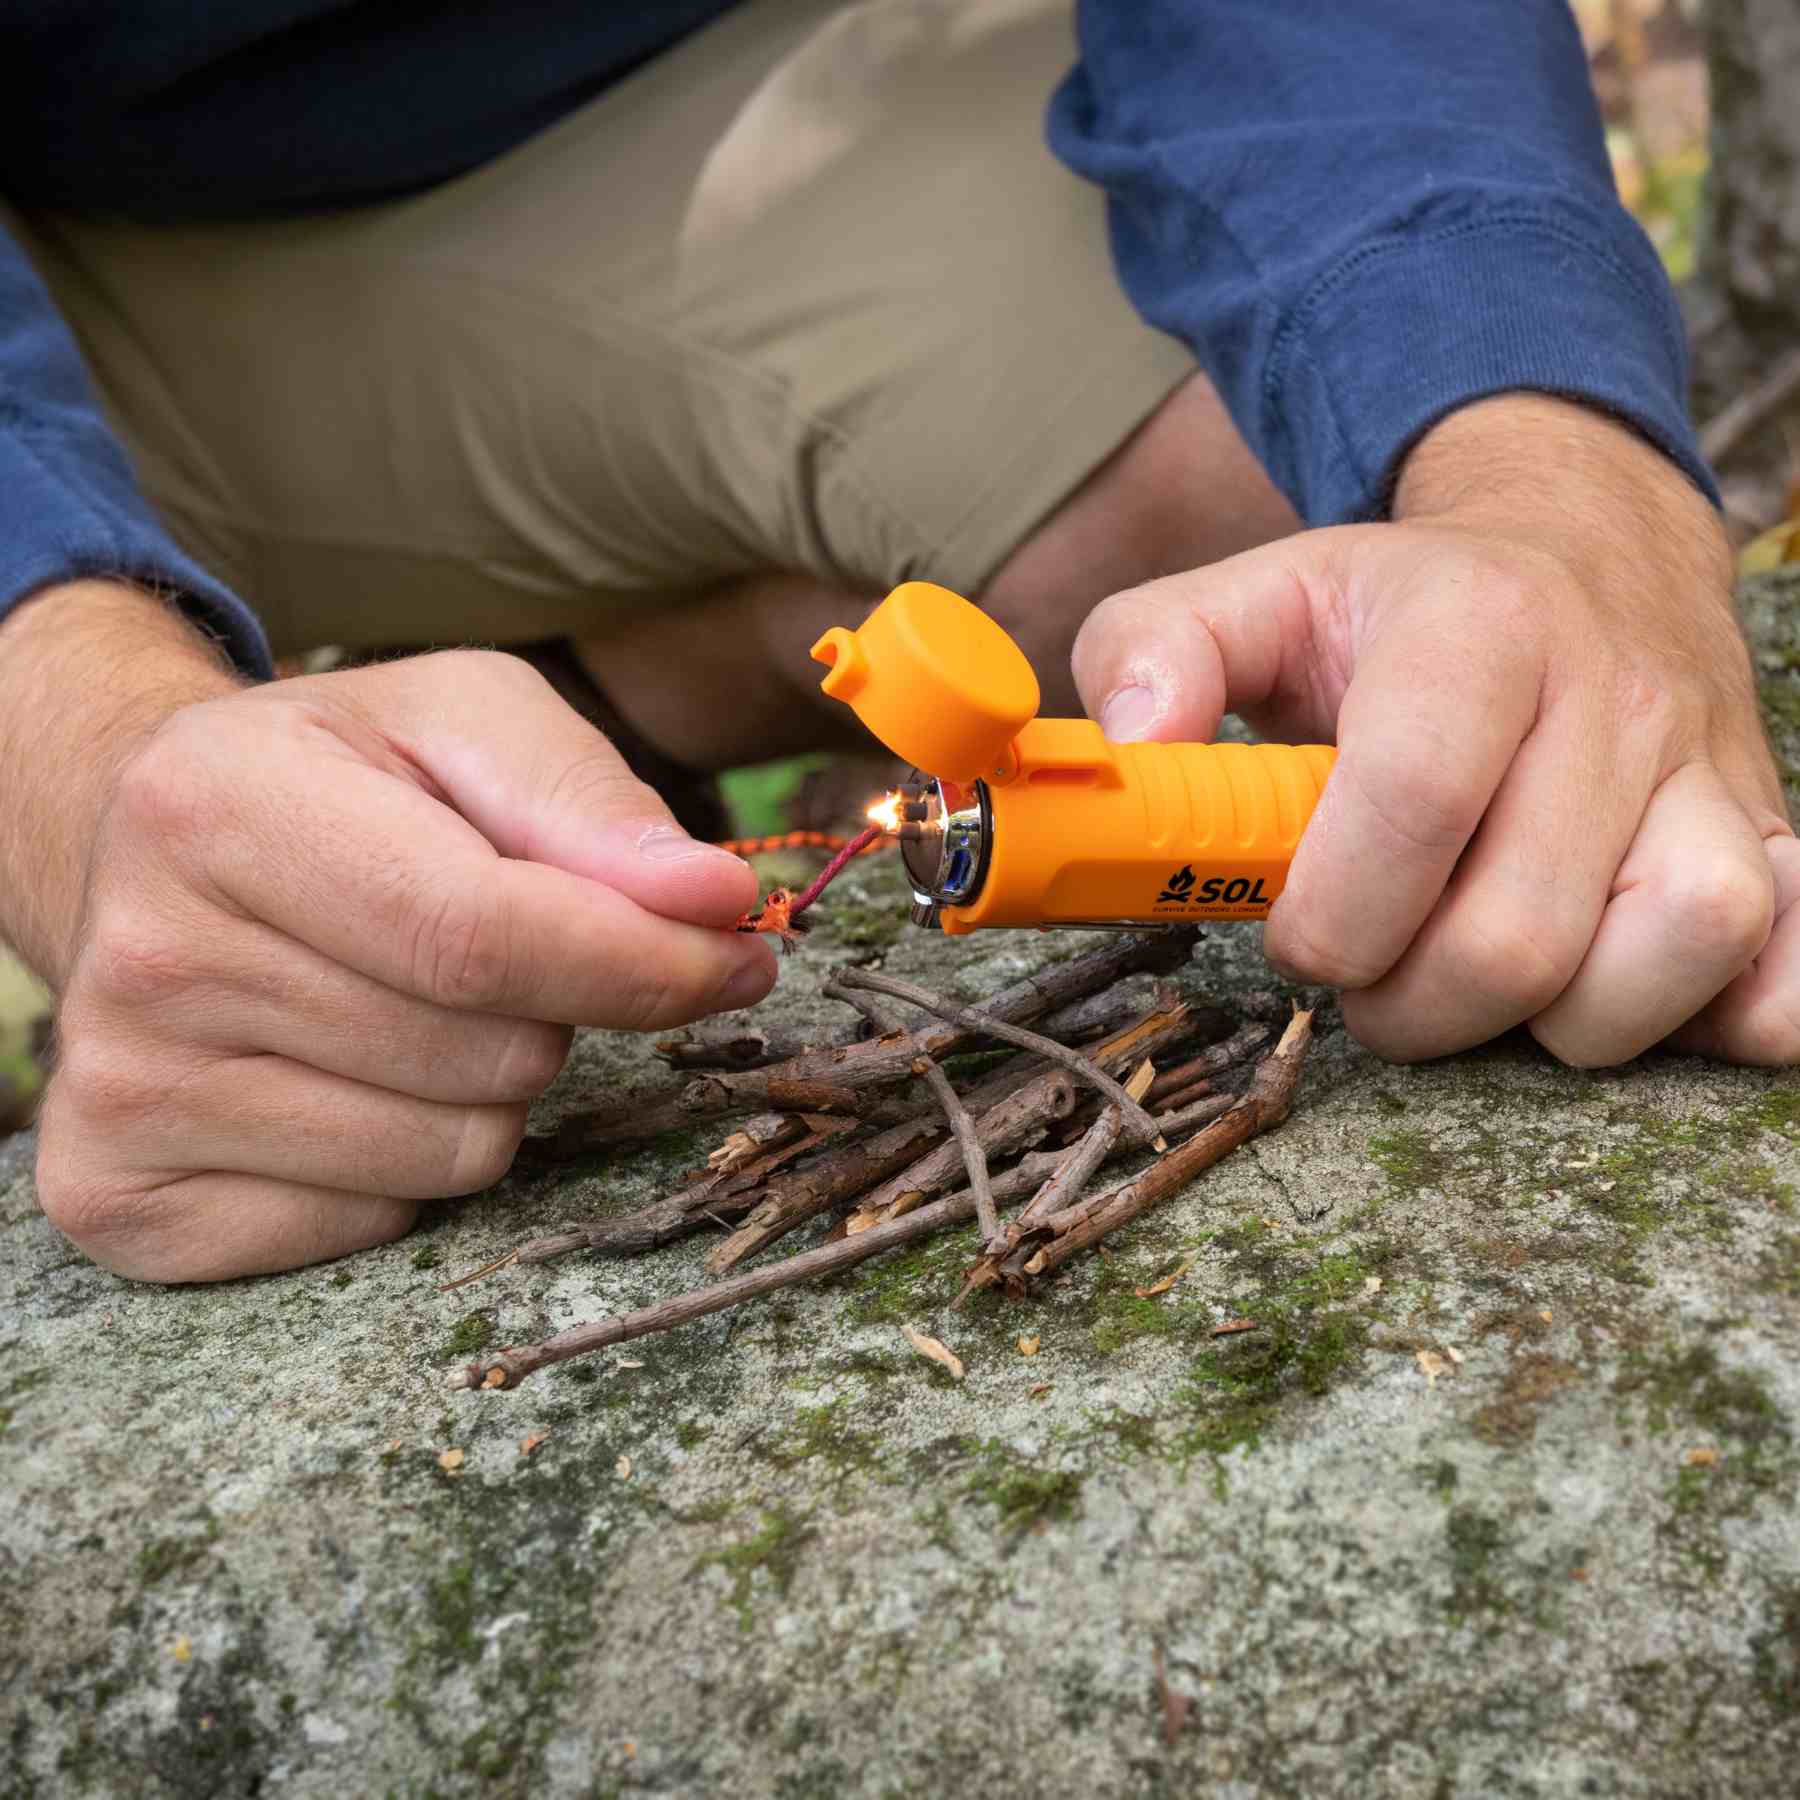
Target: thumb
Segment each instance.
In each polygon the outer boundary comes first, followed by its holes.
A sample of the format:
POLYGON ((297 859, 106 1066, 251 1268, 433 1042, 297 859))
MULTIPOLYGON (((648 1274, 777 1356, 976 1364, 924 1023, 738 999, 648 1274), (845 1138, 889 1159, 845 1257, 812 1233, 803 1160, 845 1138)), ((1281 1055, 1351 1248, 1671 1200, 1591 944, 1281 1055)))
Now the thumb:
POLYGON ((488 652, 447 652, 321 679, 357 684, 362 709, 391 743, 502 856, 550 866, 603 884, 662 917, 710 926, 727 926, 756 904, 759 884, 742 858, 687 836, 654 790, 634 776, 610 741, 564 702, 544 678, 519 658, 488 652))
POLYGON ((1075 641, 1072 670, 1085 708, 1111 740, 1212 742, 1227 711, 1243 713, 1264 730, 1313 741, 1330 741, 1341 684, 1324 679, 1315 655, 1315 600, 1340 586, 1343 534, 1326 530, 1303 533, 1199 569, 1163 578, 1110 597, 1090 613, 1075 641))

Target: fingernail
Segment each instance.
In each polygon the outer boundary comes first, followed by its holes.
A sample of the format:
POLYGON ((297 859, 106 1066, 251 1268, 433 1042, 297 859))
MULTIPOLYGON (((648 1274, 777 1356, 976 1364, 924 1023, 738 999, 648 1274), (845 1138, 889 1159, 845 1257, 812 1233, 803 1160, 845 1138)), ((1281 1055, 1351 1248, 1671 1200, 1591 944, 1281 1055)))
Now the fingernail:
POLYGON ((719 993, 716 1010, 723 1012, 751 1006, 763 999, 772 987, 778 967, 768 955, 758 954, 754 960, 748 961, 729 978, 719 993))
POLYGON ((1105 738, 1113 742, 1130 742, 1144 738, 1160 717, 1162 708, 1157 696, 1149 687, 1132 685, 1116 690, 1103 705, 1099 721, 1105 738))
POLYGON ((636 839, 636 850, 644 859, 657 862, 672 862, 701 856, 728 857, 737 860, 731 852, 693 838, 673 824, 659 823, 646 828, 636 839))

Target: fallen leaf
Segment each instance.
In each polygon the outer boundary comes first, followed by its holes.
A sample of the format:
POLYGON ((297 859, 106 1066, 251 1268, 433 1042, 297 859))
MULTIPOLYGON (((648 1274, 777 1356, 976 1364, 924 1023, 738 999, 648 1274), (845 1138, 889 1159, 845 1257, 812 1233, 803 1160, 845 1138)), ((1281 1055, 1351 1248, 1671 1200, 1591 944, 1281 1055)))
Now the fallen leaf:
POLYGON ((176 1661, 183 1663, 189 1662, 192 1657, 192 1646, 189 1637, 184 1634, 177 1637, 171 1647, 171 1654, 176 1661))
POLYGON ((1037 1335, 1030 1336, 1020 1336, 1017 1341, 1017 1347, 1021 1356, 1029 1357, 1034 1356, 1039 1352, 1041 1345, 1041 1337, 1037 1335))
POLYGON ((939 1340, 916 1330, 912 1325, 903 1325, 903 1332, 908 1342, 916 1353, 940 1364, 957 1380, 963 1380, 965 1371, 962 1361, 939 1340))
POLYGON ((1372 1276, 1364 1279, 1363 1288, 1365 1295, 1370 1296, 1377 1294, 1382 1290, 1383 1284, 1382 1277, 1372 1276))
POLYGON ((1717 1465, 1720 1459, 1720 1453, 1715 1447, 1705 1446, 1690 1449, 1683 1459, 1686 1466, 1696 1468, 1709 1468, 1717 1465))
POLYGON ((1435 1388, 1438 1378, 1453 1373, 1452 1365, 1446 1358, 1431 1350, 1418 1350, 1416 1354, 1417 1363, 1421 1371, 1426 1377, 1429 1387, 1435 1388))
POLYGON ((1194 1256, 1189 1256, 1170 1274, 1148 1287, 1134 1288, 1134 1295, 1139 1298, 1147 1298, 1156 1296, 1169 1291, 1194 1264, 1195 1260, 1194 1256))
POLYGON ((548 1430, 533 1431, 519 1442, 519 1452, 521 1456, 529 1456, 539 1448, 551 1435, 548 1430))
POLYGON ((1574 1567, 1569 1572, 1571 1579, 1585 1583, 1590 1580, 1590 1571, 1585 1567, 1574 1567))
POLYGON ((1155 1647, 1153 1661, 1156 1684, 1163 1711, 1163 1730, 1165 1745, 1172 1748, 1178 1740, 1192 1705, 1190 1697, 1172 1690, 1167 1680, 1164 1648, 1159 1644, 1155 1647))
POLYGON ((1278 1230, 1282 1228, 1283 1222, 1276 1219, 1264 1217, 1260 1222, 1266 1228, 1272 1230, 1278 1230))
POLYGON ((1031 1385, 1028 1391, 1028 1396, 1035 1399, 1041 1398, 1051 1391, 1052 1384, 1048 1382, 1040 1382, 1031 1385))
POLYGON ((462 1448, 446 1448, 437 1458, 439 1466, 447 1472, 454 1472, 460 1469, 465 1461, 465 1453, 462 1448))
POLYGON ((1258 1329, 1258 1322, 1247 1318, 1240 1318, 1222 1322, 1211 1328, 1209 1336, 1219 1337, 1258 1329))
POLYGON ((631 1479, 633 1467, 631 1460, 628 1456, 622 1455, 617 1460, 615 1466, 615 1474, 620 1480, 631 1479))
POLYGON ((634 1359, 622 1358, 617 1360, 615 1366, 620 1369, 635 1369, 645 1366, 643 1359, 634 1359))

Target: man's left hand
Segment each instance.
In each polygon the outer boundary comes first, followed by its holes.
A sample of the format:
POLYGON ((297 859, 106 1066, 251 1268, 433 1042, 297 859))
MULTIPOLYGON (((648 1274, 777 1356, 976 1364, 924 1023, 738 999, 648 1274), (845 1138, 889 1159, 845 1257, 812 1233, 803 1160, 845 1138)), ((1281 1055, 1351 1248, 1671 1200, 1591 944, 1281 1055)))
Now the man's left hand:
POLYGON ((1523 1022, 1556 1057, 1575 1065, 1617 1064, 1660 1042, 1754 1064, 1800 1062, 1800 854, 1759 717, 1752 672, 1731 603, 1732 560, 1715 512, 1672 463, 1625 428, 1582 408, 1535 395, 1507 395, 1466 408, 1427 433, 1403 465, 1390 523, 1317 530, 1111 597, 1089 617, 1073 658, 1083 701, 1114 738, 1208 741, 1229 709, 1273 739, 1338 742, 1340 756, 1267 925, 1267 955, 1296 978, 1341 986, 1350 1030, 1380 1054, 1405 1061, 1466 1048, 1523 1022))

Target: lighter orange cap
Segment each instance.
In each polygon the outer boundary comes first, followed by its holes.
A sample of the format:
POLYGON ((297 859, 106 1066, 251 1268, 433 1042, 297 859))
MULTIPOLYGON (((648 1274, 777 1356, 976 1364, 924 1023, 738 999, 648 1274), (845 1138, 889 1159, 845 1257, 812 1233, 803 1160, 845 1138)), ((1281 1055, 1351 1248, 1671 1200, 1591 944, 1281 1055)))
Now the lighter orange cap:
POLYGON ((831 667, 821 684, 826 694, 850 705, 866 728, 894 754, 929 774, 964 786, 1006 764, 1013 739, 1038 712, 1041 691, 1028 659, 1002 628, 970 602, 935 584, 914 581, 895 588, 856 631, 834 626, 811 647, 812 658, 831 667))

